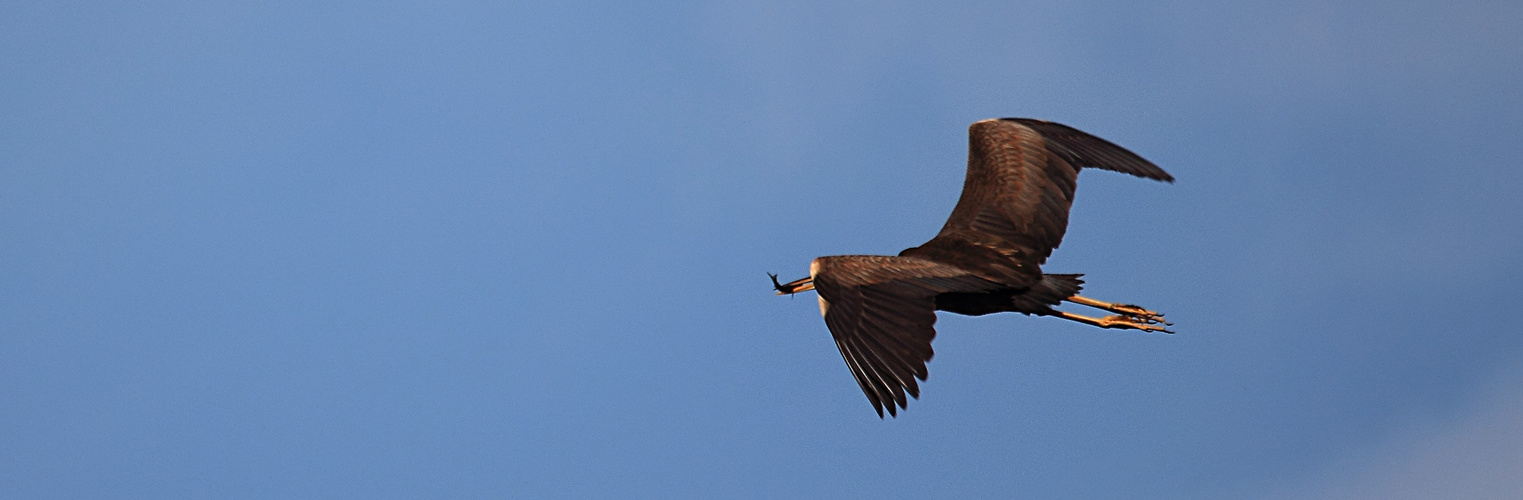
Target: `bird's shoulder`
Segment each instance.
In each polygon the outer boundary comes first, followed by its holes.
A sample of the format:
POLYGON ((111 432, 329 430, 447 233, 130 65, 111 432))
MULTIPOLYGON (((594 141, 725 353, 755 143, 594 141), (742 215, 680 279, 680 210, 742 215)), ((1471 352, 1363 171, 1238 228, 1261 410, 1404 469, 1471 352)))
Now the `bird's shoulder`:
POLYGON ((953 231, 943 232, 931 240, 919 246, 906 249, 899 255, 934 262, 954 268, 1009 287, 1024 287, 1041 279, 1040 261, 1032 249, 1010 243, 992 235, 976 231, 953 231))

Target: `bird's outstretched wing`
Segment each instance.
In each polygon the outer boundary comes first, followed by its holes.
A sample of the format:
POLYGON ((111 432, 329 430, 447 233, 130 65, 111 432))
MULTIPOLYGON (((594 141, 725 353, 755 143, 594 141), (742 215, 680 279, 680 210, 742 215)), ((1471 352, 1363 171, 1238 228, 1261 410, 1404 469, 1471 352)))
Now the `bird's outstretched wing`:
POLYGON ((1073 166, 1087 168, 1096 168, 1124 173, 1139 177, 1172 183, 1174 178, 1159 167, 1131 151, 1108 141, 1063 124, 1041 120, 1026 118, 1004 118, 999 121, 1016 123, 1032 129, 1049 141, 1048 148, 1063 157, 1073 166))
POLYGON ((1173 179, 1167 172, 1132 152, 1088 133, 1057 123, 1021 118, 1007 118, 979 121, 970 126, 970 146, 967 172, 961 197, 944 227, 931 242, 901 253, 956 264, 1015 285, 1028 284, 1040 279, 1039 266, 1063 240, 1079 170, 1088 166, 1172 183, 1173 179), (970 255, 969 246, 1004 256, 1008 262, 1020 264, 1021 269, 982 269, 946 259, 970 255))
POLYGON ((951 266, 916 258, 879 256, 833 256, 816 259, 811 273, 824 319, 850 371, 881 418, 885 409, 896 417, 896 407, 907 407, 907 395, 918 399, 919 391, 916 379, 925 380, 927 373, 926 364, 933 356, 931 342, 935 335, 935 296, 940 293, 991 291, 1001 286, 951 266))

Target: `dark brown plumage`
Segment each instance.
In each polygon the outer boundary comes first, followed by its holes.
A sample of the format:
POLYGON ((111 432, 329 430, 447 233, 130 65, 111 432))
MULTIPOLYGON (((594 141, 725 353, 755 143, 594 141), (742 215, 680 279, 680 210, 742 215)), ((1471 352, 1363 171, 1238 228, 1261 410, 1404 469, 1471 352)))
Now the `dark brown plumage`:
POLYGON ((886 408, 890 416, 920 394, 917 381, 927 378, 926 362, 931 359, 936 309, 968 315, 1010 312, 1060 317, 1101 327, 1167 332, 1162 315, 1136 306, 1102 302, 1076 295, 1083 283, 1076 274, 1043 274, 1040 267, 1063 238, 1080 168, 1099 168, 1172 183, 1172 176, 1136 154, 1104 140, 1065 125, 1033 119, 1007 118, 975 122, 971 127, 968 166, 962 194, 946 224, 932 240, 894 256, 827 256, 813 260, 809 277, 782 285, 772 278, 778 294, 817 290, 822 316, 852 374, 881 418, 886 408), (1118 313, 1104 318, 1082 316, 1053 309, 1064 300, 1118 313))

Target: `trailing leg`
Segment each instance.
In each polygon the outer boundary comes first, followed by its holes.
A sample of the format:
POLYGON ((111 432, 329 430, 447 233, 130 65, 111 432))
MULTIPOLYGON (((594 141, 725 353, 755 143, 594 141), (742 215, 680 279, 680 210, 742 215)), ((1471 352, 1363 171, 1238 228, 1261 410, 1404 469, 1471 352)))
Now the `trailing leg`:
POLYGON ((1097 308, 1118 314, 1137 323, 1172 325, 1164 319, 1163 314, 1134 305, 1105 302, 1077 295, 1073 295, 1063 300, 1070 302, 1097 308))
POLYGON ((1140 321, 1133 317, 1127 316, 1109 316, 1102 318, 1097 318, 1060 311, 1055 311, 1054 315, 1061 318, 1079 322, 1103 328, 1135 329, 1145 331, 1156 331, 1173 334, 1174 332, 1155 322, 1140 321))

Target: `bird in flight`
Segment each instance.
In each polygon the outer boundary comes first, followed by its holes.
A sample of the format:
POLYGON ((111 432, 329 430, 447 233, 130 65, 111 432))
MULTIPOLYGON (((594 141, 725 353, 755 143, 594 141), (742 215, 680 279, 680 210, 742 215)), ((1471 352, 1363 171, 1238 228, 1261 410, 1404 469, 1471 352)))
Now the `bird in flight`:
POLYGON ((1133 305, 1105 302, 1078 295, 1083 283, 1079 274, 1044 274, 1040 267, 1063 239, 1080 168, 1097 168, 1172 183, 1173 177, 1149 161, 1113 143, 1065 125, 1026 117, 982 120, 971 125, 968 165, 962 193, 946 224, 932 240, 894 256, 847 255, 818 257, 811 262, 809 277, 783 284, 769 273, 778 295, 816 290, 822 316, 855 380, 882 419, 885 408, 891 416, 920 394, 916 379, 926 380, 937 310, 973 316, 1004 312, 1057 317, 1098 327, 1172 333, 1162 314, 1133 305), (1065 301, 1114 313, 1104 317, 1086 316, 1053 309, 1065 301))

